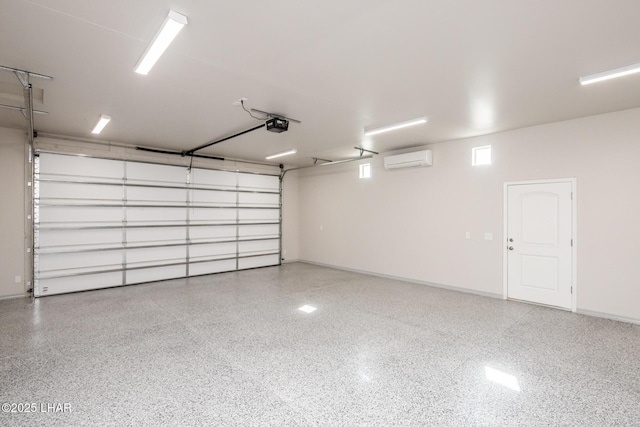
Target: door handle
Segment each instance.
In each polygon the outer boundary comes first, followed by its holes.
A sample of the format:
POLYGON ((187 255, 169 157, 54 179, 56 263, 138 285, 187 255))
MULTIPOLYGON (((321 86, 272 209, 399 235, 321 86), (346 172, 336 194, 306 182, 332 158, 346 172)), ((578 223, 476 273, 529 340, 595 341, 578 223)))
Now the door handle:
POLYGON ((513 246, 509 246, 508 249, 512 251, 514 250, 514 247, 513 246))

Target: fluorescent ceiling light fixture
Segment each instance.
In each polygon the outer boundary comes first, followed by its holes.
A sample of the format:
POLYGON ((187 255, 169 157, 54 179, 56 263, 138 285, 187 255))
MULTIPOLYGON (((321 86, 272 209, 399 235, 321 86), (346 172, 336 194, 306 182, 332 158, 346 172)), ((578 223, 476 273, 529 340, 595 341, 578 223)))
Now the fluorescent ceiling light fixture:
POLYGON ((172 10, 170 10, 160 29, 153 39, 141 58, 135 68, 135 72, 141 74, 146 75, 151 69, 170 44, 187 22, 187 17, 172 10))
POLYGON ((520 392, 520 388, 519 383, 516 377, 512 375, 505 373, 487 366, 485 368, 485 374, 487 379, 509 389, 520 392))
POLYGON ((101 116, 98 122, 92 131, 93 134, 100 134, 102 131, 110 121, 111 120, 111 116, 105 115, 101 115, 101 116))
POLYGON ((297 151, 296 149, 292 149, 287 151, 275 154, 265 157, 266 160, 270 160, 276 158, 293 154, 297 153, 297 151))
POLYGON ((427 117, 421 117, 414 119, 410 120, 399 123, 365 131, 365 136, 370 136, 407 127, 425 123, 427 122, 427 117))
POLYGON ((317 308, 309 305, 305 305, 297 309, 308 314, 313 312, 317 310, 317 308))
POLYGON ((586 76, 583 76, 579 78, 581 85, 586 85, 603 81, 616 78, 621 77, 640 72, 640 63, 614 69, 607 71, 586 76))

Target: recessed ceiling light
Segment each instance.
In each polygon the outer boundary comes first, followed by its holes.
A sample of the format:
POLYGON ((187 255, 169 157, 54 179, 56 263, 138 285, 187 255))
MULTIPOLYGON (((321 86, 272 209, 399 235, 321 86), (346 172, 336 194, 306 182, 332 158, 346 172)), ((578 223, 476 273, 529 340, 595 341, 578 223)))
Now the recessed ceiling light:
POLYGON ((425 123, 427 122, 427 118, 425 117, 418 118, 402 122, 386 126, 369 130, 365 130, 365 136, 370 136, 407 127, 425 123))
POLYGON ((93 134, 100 134, 101 132, 110 121, 111 120, 111 116, 102 114, 98 122, 92 131, 93 134))
POLYGON ((270 160, 276 158, 293 154, 297 153, 297 151, 296 149, 292 149, 287 151, 271 155, 270 155, 264 158, 267 160, 270 160))
POLYGON ((297 309, 308 314, 313 312, 317 310, 317 308, 309 305, 304 305, 301 307, 297 309))
POLYGON ((187 23, 187 17, 172 10, 170 10, 160 29, 147 48, 135 68, 135 72, 141 74, 146 75, 151 69, 173 40, 180 31, 187 23))
POLYGON ((603 81, 616 78, 621 77, 640 72, 640 63, 635 64, 622 67, 599 73, 594 74, 580 77, 579 80, 582 85, 586 85, 603 81))

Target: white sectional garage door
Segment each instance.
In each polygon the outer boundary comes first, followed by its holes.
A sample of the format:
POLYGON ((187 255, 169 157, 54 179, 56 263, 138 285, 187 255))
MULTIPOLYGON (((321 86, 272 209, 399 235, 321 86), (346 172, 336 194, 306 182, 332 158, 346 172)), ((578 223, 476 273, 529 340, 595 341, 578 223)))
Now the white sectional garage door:
POLYGON ((41 153, 36 157, 34 186, 34 294, 40 296, 276 265, 280 264, 280 230, 281 212, 279 176, 181 167, 120 160, 110 160, 60 154, 41 153))

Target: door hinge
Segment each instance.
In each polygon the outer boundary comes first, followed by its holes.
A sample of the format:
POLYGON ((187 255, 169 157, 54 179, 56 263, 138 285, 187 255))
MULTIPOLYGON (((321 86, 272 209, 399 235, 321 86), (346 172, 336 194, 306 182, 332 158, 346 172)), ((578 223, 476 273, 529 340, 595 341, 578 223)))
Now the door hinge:
POLYGON ((573 247, 573 239, 571 239, 571 247, 573 247))
POLYGON ((573 294, 573 286, 571 286, 571 294, 573 294))

